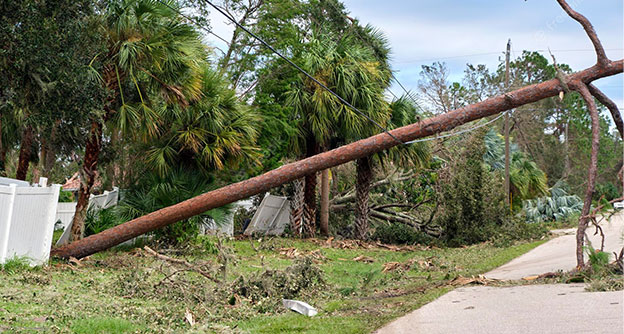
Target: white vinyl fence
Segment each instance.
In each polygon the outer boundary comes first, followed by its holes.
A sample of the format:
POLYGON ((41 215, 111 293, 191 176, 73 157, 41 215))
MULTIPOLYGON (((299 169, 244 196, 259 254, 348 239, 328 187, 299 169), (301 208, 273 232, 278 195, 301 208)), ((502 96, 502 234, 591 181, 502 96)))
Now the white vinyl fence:
POLYGON ((59 202, 57 208, 56 217, 55 221, 58 223, 55 226, 55 230, 59 229, 63 229, 70 224, 72 220, 75 213, 76 209, 77 202, 59 202))
MULTIPOLYGON (((68 243, 71 232, 71 227, 77 204, 75 201, 70 203, 60 203, 56 213, 56 217, 55 222, 60 221, 62 226, 57 225, 57 229, 65 229, 59 240, 57 241, 56 246, 64 245, 68 243)), ((88 208, 102 209, 106 209, 117 205, 119 198, 119 188, 115 187, 112 191, 106 191, 100 195, 91 195, 89 201, 88 208)))
POLYGON ((14 258, 25 258, 33 265, 38 265, 46 263, 49 257, 54 228, 60 185, 55 185, 48 187, 25 187, 14 183, 8 186, 0 185, 0 264, 14 258))

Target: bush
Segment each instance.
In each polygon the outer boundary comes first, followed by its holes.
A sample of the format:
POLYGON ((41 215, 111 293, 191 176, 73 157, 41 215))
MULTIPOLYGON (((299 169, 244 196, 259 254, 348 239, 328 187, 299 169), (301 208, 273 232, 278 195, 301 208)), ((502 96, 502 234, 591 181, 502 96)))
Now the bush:
POLYGON ((115 211, 115 208, 102 209, 98 209, 90 207, 87 211, 85 219, 85 236, 87 236, 99 233, 105 230, 121 224, 123 221, 118 215, 115 211))
POLYGON ((68 191, 61 190, 59 193, 59 197, 58 202, 65 203, 73 202, 74 200, 74 196, 72 192, 68 191))
POLYGON ((512 245, 514 241, 527 241, 543 239, 549 232, 549 228, 542 224, 534 224, 526 222, 523 217, 517 217, 503 224, 494 234, 491 239, 491 240, 496 247, 507 247, 512 245))
MULTIPOLYGON (((124 220, 130 220, 181 202, 204 193, 214 188, 212 184, 204 176, 199 173, 182 169, 177 169, 163 176, 148 174, 138 181, 138 184, 124 194, 124 197, 117 208, 120 216, 124 220)), ((208 217, 213 218, 224 216, 223 211, 230 208, 218 208, 201 214, 154 231, 153 234, 157 240, 167 244, 180 244, 193 239, 199 234, 199 224, 203 223, 208 217)))
POLYGON ((550 189, 551 197, 541 197, 534 200, 528 200, 524 201, 524 211, 528 222, 536 222, 563 221, 580 213, 583 206, 583 201, 577 195, 569 195, 567 191, 567 186, 563 181, 559 181, 550 189))
POLYGON ((375 230, 371 238, 373 240, 377 240, 380 242, 387 244, 427 244, 432 241, 431 237, 423 233, 403 224, 393 223, 384 223, 376 226, 375 230))
POLYGON ((440 185, 441 190, 439 202, 442 203, 441 213, 436 219, 436 223, 443 228, 442 240, 450 246, 458 246, 486 241, 490 238, 496 227, 501 225, 506 219, 504 197, 500 193, 502 188, 484 166, 483 161, 485 150, 483 139, 484 132, 479 132, 469 140, 455 165, 450 168, 453 172, 440 185))
POLYGON ((596 189, 594 193, 593 198, 595 200, 599 200, 599 199, 604 196, 605 201, 610 201, 620 197, 620 193, 617 186, 610 182, 606 182, 608 183, 604 183, 596 185, 596 189))

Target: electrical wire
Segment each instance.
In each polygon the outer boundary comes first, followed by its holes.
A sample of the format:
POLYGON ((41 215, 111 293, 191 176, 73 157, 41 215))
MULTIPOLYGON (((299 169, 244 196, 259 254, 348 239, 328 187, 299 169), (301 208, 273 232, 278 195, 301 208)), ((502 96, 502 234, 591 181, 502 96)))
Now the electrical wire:
MULTIPOLYGON (((462 55, 443 57, 431 58, 417 59, 411 60, 397 61, 397 63, 405 64, 412 63, 436 62, 436 61, 452 59, 462 58, 466 58, 479 56, 496 55, 501 55, 505 53, 501 51, 496 52, 491 52, 462 55)), ((556 52, 595 52, 595 49, 566 49, 562 50, 551 50, 549 51, 556 52)), ((550 50, 541 49, 536 50, 524 50, 530 52, 547 52, 550 50)), ((616 48, 614 49, 605 49, 605 51, 620 51, 624 50, 616 48)))
POLYGON ((384 127, 340 96, 307 72, 288 58, 275 49, 273 46, 249 30, 220 8, 212 3, 210 0, 201 0, 203 1, 227 18, 239 28, 251 36, 262 44, 275 54, 284 60, 319 86, 338 99, 342 103, 358 113, 376 126, 400 144, 405 144, 393 135, 384 127))
POLYGON ((440 136, 430 137, 419 139, 414 140, 406 142, 405 144, 412 144, 422 142, 433 141, 433 140, 456 136, 466 133, 471 132, 488 125, 494 122, 502 117, 510 111, 505 111, 507 112, 502 113, 495 118, 485 123, 476 126, 472 128, 461 130, 456 132, 443 135, 440 136))
MULTIPOLYGON (((392 71, 391 73, 391 77, 400 87, 405 93, 405 94, 415 105, 421 112, 425 110, 420 106, 419 102, 418 102, 398 79, 392 71)), ((334 10, 341 13, 344 18, 350 21, 352 21, 347 15, 342 13, 342 10, 337 7, 333 1, 327 1, 332 6, 334 10)), ((362 42, 367 43, 367 42, 360 33, 360 30, 355 29, 357 36, 362 42)), ((398 99, 394 93, 390 91, 391 94, 397 99, 398 99)), ((367 45, 372 48, 373 48, 371 44, 367 45)))
POLYGON ((165 2, 161 0, 157 0, 159 3, 167 7, 171 10, 175 12, 180 16, 188 20, 193 23, 200 28, 210 34, 216 37, 225 43, 230 47, 230 43, 224 38, 213 32, 211 29, 207 28, 202 24, 196 20, 189 16, 182 13, 181 11, 165 2))

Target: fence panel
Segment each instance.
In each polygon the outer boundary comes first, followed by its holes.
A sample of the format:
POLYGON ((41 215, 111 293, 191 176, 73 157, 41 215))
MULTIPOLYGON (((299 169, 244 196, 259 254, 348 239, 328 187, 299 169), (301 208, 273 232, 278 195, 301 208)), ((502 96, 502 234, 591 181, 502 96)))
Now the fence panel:
POLYGON ((57 209, 56 217, 55 221, 60 221, 62 225, 54 228, 58 229, 65 229, 71 222, 75 213, 77 202, 71 202, 63 203, 59 202, 57 209))
POLYGON ((9 233, 12 219, 12 215, 15 197, 16 189, 16 185, 14 184, 10 186, 0 186, 0 264, 4 263, 6 259, 6 255, 8 247, 9 233))
POLYGON ((1 231, 0 240, 6 239, 4 257, 3 261, 16 257, 22 257, 28 259, 32 265, 44 264, 48 261, 54 228, 60 185, 54 185, 50 187, 16 187, 13 198, 11 218, 7 220, 8 227, 8 233, 4 233, 7 229, 5 222, 0 223, 0 226, 4 227, 5 231, 1 231))

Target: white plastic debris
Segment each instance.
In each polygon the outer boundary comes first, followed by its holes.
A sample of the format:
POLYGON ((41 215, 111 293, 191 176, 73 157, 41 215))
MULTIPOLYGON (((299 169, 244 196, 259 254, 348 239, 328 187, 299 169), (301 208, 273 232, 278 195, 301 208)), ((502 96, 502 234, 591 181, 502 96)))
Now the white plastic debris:
POLYGON ((268 235, 281 235, 290 220, 290 203, 286 197, 272 196, 274 195, 267 194, 262 201, 246 230, 244 232, 245 235, 259 234, 268 235))
POLYGON ((315 316, 318 312, 315 308, 308 304, 304 302, 293 300, 283 299, 283 305, 287 308, 299 313, 310 317, 315 316))

